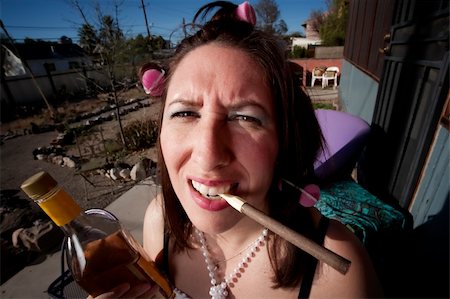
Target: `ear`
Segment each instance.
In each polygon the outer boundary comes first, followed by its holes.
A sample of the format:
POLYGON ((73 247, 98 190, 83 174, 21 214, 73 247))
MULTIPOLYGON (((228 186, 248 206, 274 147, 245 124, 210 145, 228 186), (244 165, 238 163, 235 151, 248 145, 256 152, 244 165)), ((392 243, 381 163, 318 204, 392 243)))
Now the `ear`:
POLYGON ((144 73, 141 80, 145 92, 151 96, 157 97, 161 96, 164 90, 165 84, 165 74, 164 70, 154 69, 149 69, 144 72, 144 73))

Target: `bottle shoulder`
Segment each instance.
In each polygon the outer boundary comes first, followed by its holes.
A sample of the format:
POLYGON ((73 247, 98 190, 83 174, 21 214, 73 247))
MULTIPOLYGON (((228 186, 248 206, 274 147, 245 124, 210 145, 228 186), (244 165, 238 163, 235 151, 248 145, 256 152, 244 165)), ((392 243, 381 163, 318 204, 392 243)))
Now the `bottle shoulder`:
POLYGON ((75 218, 71 221, 62 227, 63 230, 68 236, 77 235, 77 237, 81 242, 85 242, 103 238, 116 232, 123 229, 119 221, 113 214, 105 210, 99 209, 91 209, 93 210, 88 210, 79 214, 79 216, 75 218))

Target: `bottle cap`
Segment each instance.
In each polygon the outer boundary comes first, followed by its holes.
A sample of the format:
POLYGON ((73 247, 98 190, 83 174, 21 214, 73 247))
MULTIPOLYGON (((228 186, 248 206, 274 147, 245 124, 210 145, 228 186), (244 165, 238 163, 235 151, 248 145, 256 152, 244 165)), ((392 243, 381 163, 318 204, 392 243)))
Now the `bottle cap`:
POLYGON ((26 181, 22 183, 21 188, 30 198, 35 199, 39 199, 41 198, 50 191, 55 188, 59 184, 46 172, 42 171, 27 179, 26 181))

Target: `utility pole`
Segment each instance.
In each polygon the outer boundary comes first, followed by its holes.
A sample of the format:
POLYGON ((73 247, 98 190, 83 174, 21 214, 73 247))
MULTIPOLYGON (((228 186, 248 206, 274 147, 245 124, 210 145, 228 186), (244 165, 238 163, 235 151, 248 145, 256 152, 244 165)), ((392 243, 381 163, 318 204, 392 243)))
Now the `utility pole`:
POLYGON ((141 6, 143 10, 146 26, 148 39, 150 40, 152 39, 151 36, 149 28, 147 16, 145 7, 144 2, 144 0, 141 0, 141 6))

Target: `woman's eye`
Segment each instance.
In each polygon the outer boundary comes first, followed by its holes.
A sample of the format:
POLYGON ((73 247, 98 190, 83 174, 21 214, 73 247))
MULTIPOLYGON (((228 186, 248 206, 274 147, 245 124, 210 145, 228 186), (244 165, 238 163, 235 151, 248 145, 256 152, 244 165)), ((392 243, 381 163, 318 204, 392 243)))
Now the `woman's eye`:
POLYGON ((180 112, 175 112, 170 115, 170 117, 171 119, 176 118, 183 118, 198 117, 198 114, 196 112, 190 111, 178 111, 180 112))
POLYGON ((247 122, 260 126, 262 125, 262 121, 259 119, 255 117, 247 115, 235 115, 231 117, 231 120, 235 120, 247 122))

